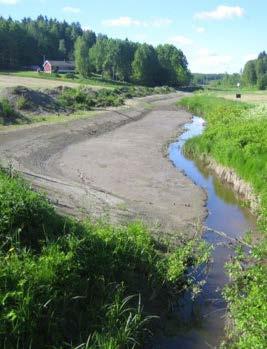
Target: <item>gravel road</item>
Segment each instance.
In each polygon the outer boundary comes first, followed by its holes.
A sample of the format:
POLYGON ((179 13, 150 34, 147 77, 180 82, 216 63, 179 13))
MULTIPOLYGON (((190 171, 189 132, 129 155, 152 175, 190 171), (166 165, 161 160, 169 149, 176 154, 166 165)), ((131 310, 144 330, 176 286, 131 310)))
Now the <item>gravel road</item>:
POLYGON ((171 165, 166 154, 168 142, 182 132, 184 124, 190 120, 190 114, 176 107, 175 103, 184 93, 182 93, 136 99, 128 106, 106 112, 87 119, 77 120, 62 124, 45 125, 9 131, 0 132, 0 158, 3 163, 10 163, 18 170, 37 188, 45 192, 60 211, 83 218, 88 216, 106 218, 114 222, 123 222, 127 220, 141 219, 152 225, 156 231, 163 233, 178 231, 189 233, 193 230, 191 224, 204 218, 205 212, 205 193, 171 165))

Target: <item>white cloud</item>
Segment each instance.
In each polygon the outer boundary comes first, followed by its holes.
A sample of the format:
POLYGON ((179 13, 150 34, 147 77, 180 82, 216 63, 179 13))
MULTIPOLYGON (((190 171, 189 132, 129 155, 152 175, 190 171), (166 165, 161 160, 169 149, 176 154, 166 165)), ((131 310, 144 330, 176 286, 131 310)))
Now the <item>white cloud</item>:
POLYGON ((65 6, 63 9, 63 12, 72 13, 76 13, 76 14, 81 12, 81 9, 79 8, 69 6, 65 6))
POLYGON ((197 19, 210 19, 217 20, 230 19, 236 17, 240 17, 244 16, 245 12, 244 9, 238 6, 229 6, 219 5, 215 10, 209 11, 205 11, 197 13, 193 16, 197 19))
POLYGON ((21 0, 0 0, 0 4, 7 5, 15 5, 21 0))
POLYGON ((103 20, 102 23, 104 26, 111 27, 128 27, 132 26, 143 27, 161 27, 170 25, 173 21, 171 19, 167 18, 157 18, 145 21, 144 21, 126 16, 124 16, 114 19, 103 20))
POLYGON ((182 46, 192 45, 193 41, 191 39, 187 37, 182 35, 177 35, 179 36, 176 36, 169 38, 168 42, 169 42, 175 45, 184 45, 182 46))
POLYGON ((233 62, 233 57, 229 55, 225 54, 218 54, 209 50, 210 49, 204 48, 200 48, 194 55, 191 59, 191 70, 195 72, 212 73, 221 73, 227 71, 231 68, 232 60, 233 62))
POLYGON ((196 32, 200 33, 204 33, 205 32, 205 28, 203 27, 196 27, 196 32))

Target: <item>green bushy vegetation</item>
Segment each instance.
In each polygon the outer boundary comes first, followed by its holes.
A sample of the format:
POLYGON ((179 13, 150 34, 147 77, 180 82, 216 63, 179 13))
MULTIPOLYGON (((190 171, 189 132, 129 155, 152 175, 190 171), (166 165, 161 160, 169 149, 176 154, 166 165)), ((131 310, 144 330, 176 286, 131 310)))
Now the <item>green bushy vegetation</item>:
POLYGON ((265 90, 267 87, 267 55, 265 51, 264 51, 260 53, 256 59, 248 61, 245 65, 242 77, 243 84, 247 86, 254 86, 261 90, 265 90))
POLYGON ((151 309, 152 298, 162 299, 166 308, 170 294, 187 286, 192 282, 187 274, 188 267, 202 264, 208 260, 207 247, 202 240, 194 239, 175 248, 154 240, 148 230, 140 223, 132 223, 127 226, 113 226, 104 222, 88 222, 81 223, 67 217, 59 216, 43 196, 33 191, 19 178, 9 176, 1 170, 0 175, 0 347, 9 349, 18 348, 90 348, 94 349, 137 348, 148 334, 146 330, 150 325, 151 316, 144 309, 151 309))
POLYGON ((58 100, 62 107, 71 109, 76 110, 89 110, 95 107, 105 107, 112 106, 116 107, 124 104, 125 99, 136 97, 143 97, 148 95, 157 94, 165 94, 176 91, 172 88, 168 87, 157 87, 153 88, 138 86, 126 86, 113 89, 101 89, 97 91, 94 91, 85 87, 81 87, 77 89, 72 89, 70 88, 64 89, 61 95, 59 95, 58 100))
POLYGON ((259 242, 253 246, 251 255, 238 253, 233 261, 227 265, 228 270, 231 277, 231 283, 225 288, 225 297, 228 303, 230 315, 232 325, 228 328, 229 341, 225 344, 225 348, 244 349, 261 349, 266 348, 267 342, 267 246, 267 166, 267 108, 227 100, 207 95, 200 94, 189 98, 185 98, 179 103, 195 114, 204 116, 207 121, 207 127, 202 135, 189 140, 186 144, 185 151, 197 157, 211 157, 221 164, 234 169, 238 175, 252 185, 253 189, 260 199, 259 228, 262 233, 259 242))
POLYGON ((9 120, 11 124, 12 121, 16 121, 18 114, 14 109, 8 99, 4 98, 1 100, 0 101, 0 124, 7 124, 9 120))

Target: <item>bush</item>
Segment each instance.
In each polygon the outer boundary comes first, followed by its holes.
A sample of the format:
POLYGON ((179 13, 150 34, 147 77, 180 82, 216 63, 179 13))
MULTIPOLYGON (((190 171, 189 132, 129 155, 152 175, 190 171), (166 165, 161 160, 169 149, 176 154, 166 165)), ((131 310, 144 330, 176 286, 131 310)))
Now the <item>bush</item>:
POLYGON ((2 99, 0 102, 0 116, 2 116, 6 118, 7 117, 14 116, 15 112, 9 101, 6 99, 2 99))
POLYGON ((28 100, 27 100, 25 96, 19 96, 16 102, 17 108, 19 110, 23 110, 29 108, 30 104, 28 100))

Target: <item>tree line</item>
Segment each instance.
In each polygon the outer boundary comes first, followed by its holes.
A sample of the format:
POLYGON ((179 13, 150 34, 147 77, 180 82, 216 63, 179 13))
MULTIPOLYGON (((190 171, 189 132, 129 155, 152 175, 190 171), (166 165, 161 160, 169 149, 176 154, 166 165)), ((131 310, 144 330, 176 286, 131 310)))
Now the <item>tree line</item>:
POLYGON ((79 23, 69 23, 48 18, 40 15, 37 19, 25 18, 20 21, 16 21, 11 18, 6 19, 0 16, 0 69, 16 69, 34 65, 41 65, 44 58, 56 60, 63 59, 71 60, 75 59, 77 71, 85 78, 93 74, 99 74, 104 78, 130 82, 134 82, 149 86, 159 85, 182 86, 189 84, 191 77, 186 57, 181 50, 172 45, 160 45, 156 48, 150 45, 133 42, 127 40, 112 39, 102 34, 97 35, 92 31, 84 31, 79 23))
POLYGON ((74 44, 77 38, 83 34, 83 31, 79 23, 75 23, 69 24, 65 21, 61 22, 55 19, 49 19, 40 15, 36 20, 25 18, 20 21, 16 21, 11 18, 6 19, 0 16, 0 69, 9 69, 20 68, 24 66, 42 64, 44 55, 45 56, 50 59, 73 59, 74 44))
POLYGON ((267 55, 265 51, 263 51, 258 55, 257 59, 248 61, 245 66, 243 72, 242 79, 244 84, 248 86, 256 86, 260 89, 263 90, 267 88, 267 55))
POLYGON ((94 33, 90 31, 85 31, 76 41, 74 55, 75 55, 76 67, 80 74, 86 77, 93 73, 99 74, 106 78, 123 81, 134 82, 149 86, 162 85, 178 86, 187 85, 190 81, 191 75, 188 69, 188 63, 186 58, 182 51, 170 44, 160 45, 155 48, 151 45, 132 42, 128 40, 111 39, 101 34, 96 37, 94 33))

